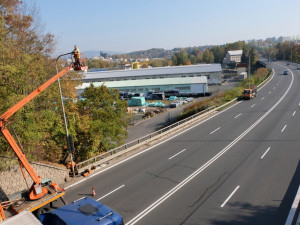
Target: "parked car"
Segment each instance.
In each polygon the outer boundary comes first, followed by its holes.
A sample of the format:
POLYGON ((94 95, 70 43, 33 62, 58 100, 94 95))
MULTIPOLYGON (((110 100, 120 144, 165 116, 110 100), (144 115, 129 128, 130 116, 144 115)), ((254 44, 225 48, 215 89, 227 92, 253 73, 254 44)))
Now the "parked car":
POLYGON ((183 103, 183 101, 175 101, 170 104, 170 108, 176 108, 182 105, 183 103))
POLYGON ((186 98, 185 101, 190 102, 194 101, 194 98, 192 97, 188 97, 190 98, 186 98))

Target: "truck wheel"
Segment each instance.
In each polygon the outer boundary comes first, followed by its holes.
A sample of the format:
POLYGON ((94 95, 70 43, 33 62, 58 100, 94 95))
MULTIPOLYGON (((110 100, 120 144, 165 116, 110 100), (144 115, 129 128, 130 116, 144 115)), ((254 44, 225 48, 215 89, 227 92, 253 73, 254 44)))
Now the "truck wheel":
POLYGON ((41 207, 35 211, 35 214, 38 219, 40 219, 40 215, 42 214, 50 211, 50 205, 48 204, 46 205, 41 207))

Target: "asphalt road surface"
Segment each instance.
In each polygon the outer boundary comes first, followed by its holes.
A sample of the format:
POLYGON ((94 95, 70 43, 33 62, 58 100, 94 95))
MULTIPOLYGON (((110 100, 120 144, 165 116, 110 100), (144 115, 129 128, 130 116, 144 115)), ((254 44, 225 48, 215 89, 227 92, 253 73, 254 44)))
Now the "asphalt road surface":
POLYGON ((284 224, 287 217, 296 192, 299 186, 300 168, 299 162, 300 150, 300 97, 299 93, 300 81, 300 70, 294 70, 295 66, 288 66, 289 75, 281 75, 288 68, 284 62, 275 62, 273 66, 275 74, 271 80, 259 90, 256 98, 248 101, 241 101, 231 107, 167 140, 117 164, 91 176, 77 184, 66 189, 66 200, 70 202, 86 195, 91 196, 91 186, 95 187, 96 194, 95 199, 100 201, 114 209, 124 217, 125 225, 137 224, 149 225, 204 224, 222 225, 243 224, 268 225, 284 224))

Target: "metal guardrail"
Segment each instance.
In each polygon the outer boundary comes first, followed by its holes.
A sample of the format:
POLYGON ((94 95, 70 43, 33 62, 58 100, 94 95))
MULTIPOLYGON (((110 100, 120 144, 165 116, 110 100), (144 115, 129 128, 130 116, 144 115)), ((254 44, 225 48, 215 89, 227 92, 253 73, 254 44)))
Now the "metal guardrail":
POLYGON ((151 139, 151 140, 155 140, 155 137, 157 137, 162 134, 172 130, 173 129, 185 123, 205 114, 209 112, 214 112, 217 110, 227 106, 227 105, 232 103, 233 102, 237 100, 233 98, 233 100, 222 105, 218 107, 213 106, 184 119, 174 123, 166 127, 135 140, 118 147, 107 152, 101 154, 79 163, 76 166, 77 171, 80 173, 82 172, 90 166, 96 164, 94 163, 100 164, 105 162, 107 158, 117 154, 123 151, 125 152, 126 151, 130 148, 135 146, 139 147, 140 144, 151 139))
POLYGON ((139 144, 147 140, 152 139, 157 136, 178 126, 203 114, 212 110, 216 108, 214 106, 200 112, 170 125, 159 130, 151 133, 147 135, 127 143, 116 148, 108 151, 97 156, 91 158, 82 162, 78 163, 76 166, 77 171, 80 172, 81 169, 91 164, 93 164, 102 160, 117 153, 121 152, 128 149, 129 148, 139 144))
MULTIPOLYGON (((183 124, 196 118, 197 117, 203 116, 207 113, 212 111, 214 112, 225 107, 230 104, 237 100, 237 98, 234 99, 222 105, 217 107, 213 106, 184 119, 174 123, 166 127, 154 132, 135 140, 120 146, 107 152, 101 154, 79 163, 76 166, 77 171, 80 173, 82 172, 89 167, 89 166, 94 165, 97 163, 98 165, 105 162, 107 158, 117 154, 118 153, 127 151, 130 148, 139 145, 144 142, 151 139, 154 140, 156 139, 154 138, 183 124)), ((262 83, 258 85, 258 88, 264 84, 272 77, 272 72, 262 83)))

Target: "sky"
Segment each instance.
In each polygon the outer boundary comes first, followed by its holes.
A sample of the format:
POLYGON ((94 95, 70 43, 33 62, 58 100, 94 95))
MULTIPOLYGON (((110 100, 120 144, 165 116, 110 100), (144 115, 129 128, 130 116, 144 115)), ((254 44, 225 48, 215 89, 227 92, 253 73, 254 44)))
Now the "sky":
POLYGON ((220 45, 241 40, 264 39, 268 37, 291 36, 300 35, 300 0, 146 0, 46 0, 22 0, 26 4, 34 4, 39 10, 40 18, 44 26, 45 31, 54 34, 57 39, 57 53, 59 54, 71 51, 76 43, 81 51, 96 50, 108 51, 127 52, 157 48, 171 49, 179 47, 188 47, 210 45, 220 45))

